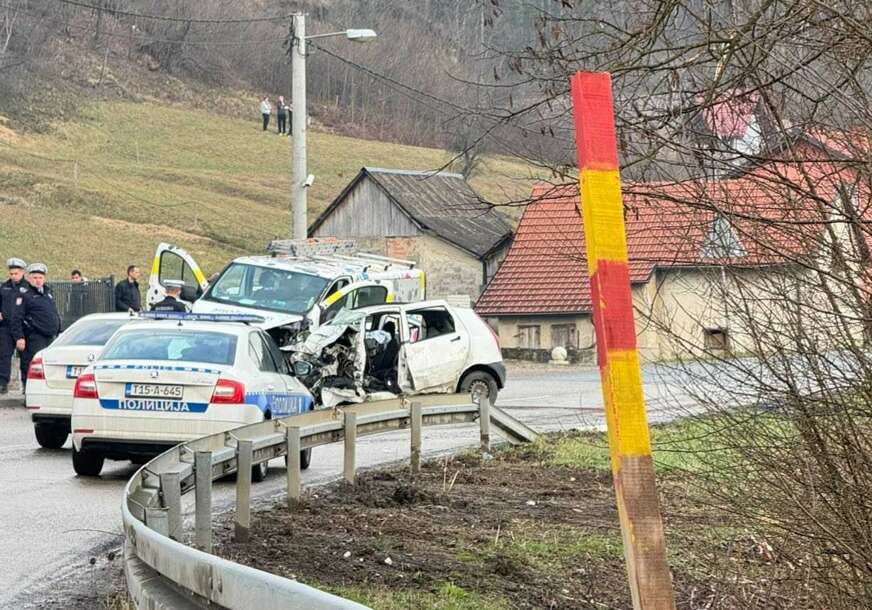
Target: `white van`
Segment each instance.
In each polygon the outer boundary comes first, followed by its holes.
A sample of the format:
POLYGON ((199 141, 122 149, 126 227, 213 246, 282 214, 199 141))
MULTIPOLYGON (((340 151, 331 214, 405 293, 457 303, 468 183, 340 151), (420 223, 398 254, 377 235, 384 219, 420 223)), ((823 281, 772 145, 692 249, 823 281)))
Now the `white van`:
POLYGON ((150 306, 164 298, 164 281, 169 280, 183 280, 182 300, 190 303, 192 313, 254 314, 263 317, 267 321, 261 326, 269 332, 280 346, 288 345, 300 329, 315 328, 330 320, 341 310, 394 302, 418 302, 425 298, 425 274, 412 262, 353 251, 354 242, 347 240, 309 240, 272 242, 269 255, 239 257, 232 262, 210 283, 197 263, 185 250, 162 242, 156 250, 150 275, 147 301, 150 306))

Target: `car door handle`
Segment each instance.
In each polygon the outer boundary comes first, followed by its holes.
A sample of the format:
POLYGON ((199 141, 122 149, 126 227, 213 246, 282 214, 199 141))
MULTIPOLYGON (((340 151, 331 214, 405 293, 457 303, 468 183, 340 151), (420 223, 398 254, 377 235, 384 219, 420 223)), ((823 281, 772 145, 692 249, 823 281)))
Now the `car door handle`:
POLYGON ((451 338, 451 342, 455 342, 460 340, 462 338, 459 335, 452 339, 451 338))

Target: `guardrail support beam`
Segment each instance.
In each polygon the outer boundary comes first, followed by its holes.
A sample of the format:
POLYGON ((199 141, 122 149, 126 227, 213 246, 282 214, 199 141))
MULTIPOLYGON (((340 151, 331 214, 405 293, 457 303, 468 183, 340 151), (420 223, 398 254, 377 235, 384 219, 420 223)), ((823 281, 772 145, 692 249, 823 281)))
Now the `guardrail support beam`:
POLYGON ((180 476, 178 472, 170 472, 166 473, 161 473, 159 476, 164 507, 167 509, 167 524, 169 537, 175 540, 180 540, 182 523, 181 516, 181 495, 180 476))
POLYGON ((212 545, 211 515, 212 509, 212 451, 195 451, 195 543, 197 547, 206 552, 211 553, 212 545))
POLYGON ((357 431, 356 413, 352 412, 344 412, 344 465, 343 469, 345 482, 349 484, 354 484, 355 480, 356 466, 356 458, 355 454, 357 431))
POLYGON ((301 433, 299 427, 287 427, 286 432, 287 454, 287 463, 288 509, 293 508, 296 503, 300 501, 301 497, 301 433))
POLYGON ((236 542, 248 542, 250 535, 250 520, 251 504, 250 506, 253 459, 253 442, 249 440, 237 440, 237 470, 236 503, 235 538, 236 542))
POLYGON ((147 507, 145 510, 146 524, 149 528, 164 536, 168 536, 169 532, 167 514, 167 510, 163 508, 155 508, 147 507))
POLYGON ((491 401, 490 397, 479 395, 478 399, 480 431, 480 447, 482 453, 490 453, 490 411, 491 401))
POLYGON ((420 470, 422 439, 422 431, 423 423, 422 406, 420 402, 412 402, 410 406, 410 418, 411 440, 410 460, 411 472, 412 475, 417 475, 420 470))

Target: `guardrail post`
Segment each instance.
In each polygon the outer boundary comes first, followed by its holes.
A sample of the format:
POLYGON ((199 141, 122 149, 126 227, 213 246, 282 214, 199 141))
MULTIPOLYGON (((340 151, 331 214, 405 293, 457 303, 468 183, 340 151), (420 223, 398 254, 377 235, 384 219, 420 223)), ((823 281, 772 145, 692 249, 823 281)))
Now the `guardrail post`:
POLYGON ((355 461, 356 439, 357 434, 356 413, 352 412, 344 412, 344 478, 347 483, 354 484, 356 468, 355 461))
POLYGON ((235 540, 239 542, 248 542, 250 533, 250 508, 251 484, 253 460, 253 440, 237 440, 237 471, 235 540))
POLYGON ((482 453, 488 453, 490 450, 490 397, 478 395, 479 411, 480 435, 480 445, 482 453))
POLYGON ((167 514, 167 510, 164 508, 145 508, 146 525, 156 532, 164 536, 168 536, 169 532, 167 514))
POLYGON ((179 540, 181 532, 181 498, 180 475, 178 472, 167 472, 159 475, 162 496, 167 516, 168 535, 175 540, 179 540))
POLYGON ((294 504, 300 500, 301 496, 301 465, 300 461, 301 445, 301 436, 299 427, 292 427, 288 426, 286 430, 287 456, 287 475, 288 497, 287 501, 289 509, 293 508, 294 504))
POLYGON ((412 402, 410 406, 410 413, 411 444, 410 459, 411 471, 412 475, 417 475, 420 470, 422 427, 423 423, 422 414, 422 405, 418 402, 412 402))
POLYGON ((195 544, 202 550, 211 553, 212 541, 211 519, 212 499, 212 451, 195 451, 195 544))

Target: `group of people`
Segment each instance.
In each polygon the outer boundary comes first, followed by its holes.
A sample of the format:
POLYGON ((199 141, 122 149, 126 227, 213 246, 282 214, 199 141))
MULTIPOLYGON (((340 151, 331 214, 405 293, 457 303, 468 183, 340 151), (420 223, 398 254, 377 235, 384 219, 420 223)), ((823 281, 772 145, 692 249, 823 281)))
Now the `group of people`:
MULTIPOLYGON (((282 135, 286 133, 290 137, 292 130, 291 124, 292 112, 292 106, 286 102, 283 96, 279 96, 275 104, 275 111, 277 122, 277 134, 282 135)), ((268 96, 265 96, 260 103, 260 111, 262 116, 263 126, 263 131, 267 131, 273 110, 273 105, 270 101, 268 96)))
POLYGON ((7 260, 8 278, 0 287, 0 394, 7 394, 10 379, 12 357, 15 351, 19 351, 22 386, 26 385, 27 372, 34 355, 50 344, 60 331, 61 322, 51 289, 44 283, 48 268, 44 263, 34 263, 27 265, 22 259, 13 257, 7 260))

